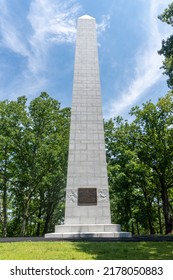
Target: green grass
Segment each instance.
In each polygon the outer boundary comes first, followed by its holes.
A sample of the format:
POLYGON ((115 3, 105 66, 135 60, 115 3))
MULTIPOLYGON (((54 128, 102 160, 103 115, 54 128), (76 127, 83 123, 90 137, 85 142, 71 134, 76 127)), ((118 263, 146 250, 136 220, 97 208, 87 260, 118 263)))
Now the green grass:
POLYGON ((0 243, 0 260, 145 260, 173 260, 173 246, 172 242, 105 242, 17 242, 13 242, 9 243, 0 243))

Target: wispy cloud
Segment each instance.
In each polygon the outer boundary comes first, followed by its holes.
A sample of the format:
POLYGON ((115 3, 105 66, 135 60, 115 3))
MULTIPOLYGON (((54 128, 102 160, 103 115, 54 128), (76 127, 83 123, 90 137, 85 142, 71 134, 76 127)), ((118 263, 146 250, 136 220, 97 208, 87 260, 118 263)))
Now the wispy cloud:
MULTIPOLYGON (((7 96, 10 98, 14 98, 20 94, 34 95, 44 89, 49 82, 46 76, 47 64, 50 57, 49 49, 56 44, 69 43, 74 43, 76 35, 76 21, 78 16, 81 16, 82 12, 82 7, 79 1, 75 0, 67 0, 63 1, 59 0, 30 0, 28 6, 27 11, 23 2, 15 6, 15 1, 11 2, 7 0, 0 0, 0 36, 1 38, 0 47, 4 50, 7 57, 17 58, 19 64, 24 65, 15 71, 14 70, 15 66, 11 66, 11 62, 6 63, 5 60, 0 65, 0 75, 2 83, 1 82, 0 93, 1 98, 5 98, 7 96), (7 76, 12 77, 9 84, 7 76), (11 76, 11 68, 13 68, 13 72, 11 76), (14 12, 13 6, 16 8, 14 12), (20 10, 18 15, 18 9, 20 10)), ((104 15, 97 27, 98 34, 101 35, 109 26, 110 19, 108 15, 104 15)))
MULTIPOLYGON (((22 92, 22 89, 29 87, 33 88, 34 83, 36 88, 40 87, 42 89, 46 82, 46 77, 44 77, 44 71, 46 68, 48 49, 54 44, 69 42, 74 42, 75 34, 76 19, 82 7, 74 0, 67 1, 53 0, 32 0, 30 4, 29 11, 27 17, 22 24, 27 26, 27 28, 20 28, 22 23, 18 19, 18 15, 14 14, 12 9, 8 1, 0 0, 0 35, 2 39, 1 42, 0 47, 8 49, 13 53, 17 54, 26 61, 25 64, 26 66, 20 74, 20 78, 14 81, 13 92, 22 92)), ((0 76, 3 75, 3 70, 0 65, 0 76)))
POLYGON ((0 0, 0 26, 1 42, 0 46, 6 47, 12 51, 13 52, 19 54, 23 56, 28 56, 28 51, 23 41, 22 35, 17 27, 14 22, 15 22, 14 18, 13 18, 11 13, 10 13, 6 4, 4 0, 0 0))
POLYGON ((98 35, 100 35, 106 31, 106 28, 107 30, 110 26, 110 16, 108 13, 107 15, 103 15, 102 18, 101 22, 97 24, 97 31, 98 35))
POLYGON ((45 54, 49 46, 53 43, 75 42, 74 41, 76 30, 75 28, 76 24, 76 18, 81 8, 75 1, 66 1, 62 3, 62 1, 48 0, 33 0, 31 4, 28 19, 32 27, 32 36, 30 36, 29 41, 33 51, 33 55, 29 59, 29 64, 33 72, 40 71, 39 66, 43 67, 43 57, 46 58, 45 54))
POLYGON ((169 3, 169 0, 161 1, 163 0, 150 0, 150 10, 148 22, 145 18, 145 23, 148 27, 148 39, 145 44, 142 45, 136 56, 136 63, 134 71, 135 72, 135 76, 128 87, 124 89, 125 90, 117 95, 121 98, 111 102, 108 111, 106 118, 115 117, 113 116, 121 114, 135 104, 139 98, 145 94, 148 89, 149 89, 161 79, 162 75, 160 68, 162 64, 162 57, 158 55, 158 51, 160 48, 163 37, 167 36, 166 30, 164 30, 164 33, 160 31, 157 17, 164 9, 169 3))

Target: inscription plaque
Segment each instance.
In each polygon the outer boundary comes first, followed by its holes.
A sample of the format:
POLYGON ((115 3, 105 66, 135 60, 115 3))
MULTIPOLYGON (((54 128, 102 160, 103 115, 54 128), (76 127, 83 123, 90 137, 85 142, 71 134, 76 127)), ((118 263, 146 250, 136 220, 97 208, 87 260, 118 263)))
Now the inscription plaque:
POLYGON ((78 191, 78 205, 81 206, 88 206, 97 205, 97 189, 95 188, 79 188, 78 191))

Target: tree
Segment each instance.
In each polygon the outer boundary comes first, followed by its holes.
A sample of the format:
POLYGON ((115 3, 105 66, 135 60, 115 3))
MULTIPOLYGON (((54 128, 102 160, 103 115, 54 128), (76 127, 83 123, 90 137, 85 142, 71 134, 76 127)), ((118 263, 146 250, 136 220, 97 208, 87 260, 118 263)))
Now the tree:
POLYGON ((173 173, 173 109, 173 92, 169 92, 165 97, 159 99, 156 105, 150 101, 143 104, 142 108, 136 107, 132 108, 131 113, 135 120, 130 124, 119 117, 113 120, 112 119, 105 123, 105 134, 108 169, 112 215, 113 222, 118 222, 122 224, 124 230, 130 230, 134 233, 149 233, 154 234, 156 231, 162 233, 164 228, 167 234, 172 231, 173 221, 173 183, 172 179, 173 173))
POLYGON ((135 142, 136 132, 133 124, 131 125, 126 121, 124 122, 119 116, 117 119, 108 121, 105 125, 106 146, 107 150, 108 173, 110 189, 112 220, 117 223, 121 223, 124 230, 139 234, 141 230, 146 233, 150 230, 151 235, 155 232, 153 223, 155 211, 152 206, 153 194, 151 191, 151 172, 140 160, 137 155, 135 149, 135 142))
POLYGON ((28 107, 26 105, 26 97, 20 97, 15 101, 4 101, 0 103, 0 165, 1 170, 0 183, 0 195, 2 192, 3 204, 3 236, 9 235, 12 236, 19 235, 23 236, 30 235, 42 235, 46 232, 52 230, 53 222, 60 223, 63 219, 64 191, 66 183, 67 161, 69 134, 70 108, 61 109, 59 102, 50 97, 47 93, 43 92, 39 97, 31 101, 28 107))
MULTIPOLYGON (((173 88, 173 35, 170 36, 170 37, 165 40, 162 41, 162 47, 160 51, 159 52, 160 55, 164 55, 165 59, 164 59, 162 68, 164 69, 164 74, 165 74, 169 77, 167 81, 168 85, 172 90, 173 88)), ((173 3, 171 3, 168 7, 163 13, 163 14, 158 17, 162 22, 165 22, 170 25, 173 26, 173 3)))
POLYGON ((136 137, 136 141, 135 148, 138 156, 142 162, 150 168, 153 173, 153 175, 157 180, 157 188, 159 192, 162 203, 163 211, 165 222, 166 233, 170 233, 172 231, 173 223, 172 205, 171 188, 173 188, 172 176, 173 172, 173 129, 172 125, 173 121, 173 92, 169 92, 165 97, 159 99, 156 105, 155 105, 150 101, 145 104, 143 104, 143 108, 135 107, 131 109, 131 114, 136 117, 133 123, 137 132, 136 137))
POLYGON ((22 214, 21 218, 21 235, 23 236, 27 234, 29 225, 35 225, 36 229, 32 228, 32 234, 38 235, 48 231, 51 218, 55 209, 55 208, 62 199, 66 180, 67 160, 68 143, 69 123, 69 110, 61 110, 59 102, 49 97, 49 94, 43 92, 39 97, 30 102, 28 114, 29 120, 20 138, 15 138, 15 154, 14 159, 16 172, 15 177, 16 179, 14 185, 13 192, 15 196, 14 202, 16 206, 16 210, 22 214))
POLYGON ((12 101, 10 102, 7 100, 0 102, 0 169, 1 173, 0 180, 0 191, 2 192, 3 210, 3 219, 2 217, 3 225, 3 236, 6 237, 7 235, 8 211, 6 210, 8 209, 7 205, 9 201, 10 197, 11 184, 12 184, 14 168, 13 160, 14 150, 15 145, 14 140, 22 129, 21 124, 24 117, 25 104, 26 100, 23 96, 16 101, 12 101))

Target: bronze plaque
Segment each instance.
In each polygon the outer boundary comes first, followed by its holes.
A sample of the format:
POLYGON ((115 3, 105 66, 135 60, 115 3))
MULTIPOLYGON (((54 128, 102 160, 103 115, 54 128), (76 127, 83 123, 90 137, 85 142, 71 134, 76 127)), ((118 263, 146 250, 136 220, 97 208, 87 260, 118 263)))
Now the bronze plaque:
POLYGON ((97 189, 95 188, 79 188, 78 191, 78 205, 81 206, 88 206, 97 205, 97 189))

